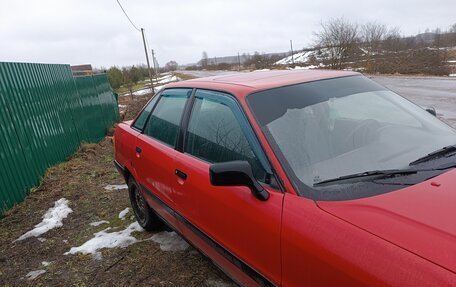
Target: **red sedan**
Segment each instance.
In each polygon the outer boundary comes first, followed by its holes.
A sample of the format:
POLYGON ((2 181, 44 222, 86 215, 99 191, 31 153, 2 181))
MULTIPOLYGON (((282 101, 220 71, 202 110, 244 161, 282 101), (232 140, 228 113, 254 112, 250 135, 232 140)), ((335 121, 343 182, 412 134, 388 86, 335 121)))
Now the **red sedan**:
POLYGON ((128 183, 131 202, 138 222, 147 230, 158 229, 165 223, 208 257, 241 286, 456 286, 456 131, 425 110, 358 73, 335 71, 272 71, 240 74, 198 79, 170 84, 152 98, 135 120, 119 124, 115 133, 115 164, 128 183))

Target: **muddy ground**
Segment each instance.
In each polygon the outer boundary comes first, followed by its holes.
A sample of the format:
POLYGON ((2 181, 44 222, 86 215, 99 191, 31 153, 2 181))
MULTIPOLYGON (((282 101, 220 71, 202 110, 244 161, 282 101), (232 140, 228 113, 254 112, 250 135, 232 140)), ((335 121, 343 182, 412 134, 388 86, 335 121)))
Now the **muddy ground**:
MULTIPOLYGON (((94 233, 112 227, 108 232, 124 230, 134 219, 131 209, 124 220, 119 219, 119 213, 130 205, 126 190, 108 191, 103 188, 109 184, 124 184, 123 180, 113 166, 113 148, 111 139, 108 137, 98 144, 85 144, 67 161, 49 169, 45 175, 40 186, 31 192, 25 201, 11 209, 0 222, 0 286, 180 286, 233 286, 229 279, 205 257, 191 247, 181 251, 163 251, 159 244, 150 239, 153 234, 145 232, 134 232, 132 235, 141 241, 125 248, 101 249, 101 260, 89 254, 63 255, 73 247, 79 246, 94 237, 94 233), (69 206, 73 211, 63 222, 63 227, 53 229, 38 238, 34 237, 14 242, 16 239, 42 221, 42 215, 61 198, 69 199, 69 206), (29 272, 43 269, 45 273, 30 281, 26 276, 29 272), (88 224, 105 219, 110 223, 94 227, 88 224), (43 266, 42 261, 51 262, 48 266, 43 266)), ((120 97, 120 104, 128 106, 124 119, 131 119, 144 104, 149 99, 145 97, 120 97)))

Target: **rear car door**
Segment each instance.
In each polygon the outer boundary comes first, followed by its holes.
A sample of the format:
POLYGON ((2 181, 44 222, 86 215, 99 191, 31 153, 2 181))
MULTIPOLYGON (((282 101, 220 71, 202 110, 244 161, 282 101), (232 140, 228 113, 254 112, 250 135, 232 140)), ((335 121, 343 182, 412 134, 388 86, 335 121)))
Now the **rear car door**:
POLYGON ((197 90, 192 99, 192 108, 182 126, 188 129, 183 136, 183 153, 178 154, 175 159, 175 176, 173 182, 178 219, 185 236, 194 242, 228 272, 232 276, 239 280, 241 285, 251 286, 257 283, 263 286, 279 286, 281 274, 280 240, 281 217, 283 194, 276 185, 267 159, 248 121, 236 100, 228 94, 205 90, 197 90), (271 194, 267 201, 261 201, 253 195, 248 187, 236 186, 227 187, 210 185, 209 168, 211 163, 232 161, 235 160, 247 160, 252 167, 255 176, 271 194))
MULTIPOLYGON (((141 134, 136 138, 136 144, 134 166, 143 195, 147 201, 161 217, 176 227, 177 225, 174 215, 161 204, 157 204, 157 200, 165 202, 167 206, 174 206, 171 182, 174 170, 173 161, 178 152, 175 149, 179 131, 181 118, 187 101, 191 94, 192 89, 171 89, 165 90, 161 93, 157 102, 151 109, 152 110, 143 129, 141 134)), ((141 115, 135 123, 141 119, 141 115)))

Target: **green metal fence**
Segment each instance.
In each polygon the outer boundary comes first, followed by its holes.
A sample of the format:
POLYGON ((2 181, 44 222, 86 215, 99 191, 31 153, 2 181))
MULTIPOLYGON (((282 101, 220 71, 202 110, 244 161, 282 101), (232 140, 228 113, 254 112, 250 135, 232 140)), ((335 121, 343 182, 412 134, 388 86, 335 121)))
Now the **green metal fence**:
POLYGON ((0 216, 7 209, 16 203, 22 201, 32 187, 36 186, 47 168, 64 160, 77 149, 82 141, 91 142, 99 142, 104 136, 109 128, 119 119, 117 102, 105 74, 77 77, 73 77, 69 65, 49 64, 16 63, 0 62, 0 216))

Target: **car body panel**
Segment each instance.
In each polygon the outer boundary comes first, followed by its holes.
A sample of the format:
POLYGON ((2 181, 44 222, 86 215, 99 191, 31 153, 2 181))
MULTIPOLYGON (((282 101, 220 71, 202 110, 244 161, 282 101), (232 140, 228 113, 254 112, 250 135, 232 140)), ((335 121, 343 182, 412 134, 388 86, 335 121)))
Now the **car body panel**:
POLYGON ((314 202, 302 197, 286 194, 284 202, 282 230, 283 286, 453 286, 456 282, 455 274, 448 271, 375 235, 365 231, 348 222, 320 210, 314 202))
POLYGON ((176 168, 186 173, 188 177, 185 181, 175 175, 174 186, 176 197, 176 207, 186 219, 232 254, 238 258, 242 258, 245 263, 259 273, 266 277, 276 285, 280 284, 280 229, 283 193, 270 189, 270 198, 266 201, 260 201, 252 194, 248 187, 238 187, 212 186, 209 179, 209 164, 188 154, 181 154, 176 157, 176 168))
POLYGON ((401 247, 427 259, 456 273, 456 219, 447 217, 456 210, 456 193, 453 187, 456 185, 456 170, 452 170, 436 177, 412 186, 388 193, 356 200, 335 202, 318 202, 319 206, 326 211, 401 247))
MULTIPOLYGON (((172 175, 174 171, 173 161, 178 152, 173 148, 141 133, 136 139, 136 143, 133 149, 138 147, 142 150, 140 154, 135 153, 135 158, 133 161, 139 183, 141 187, 141 191, 145 198, 149 204, 154 204, 151 198, 150 191, 154 194, 168 206, 174 207, 174 200, 172 184, 172 175)), ((177 226, 177 219, 169 213, 164 205, 155 205, 155 211, 168 222, 176 226, 177 226)))

